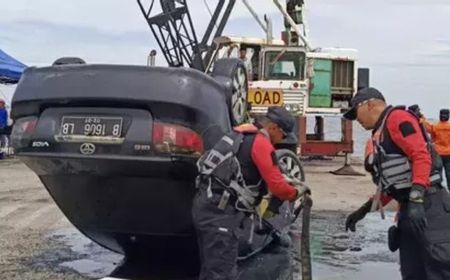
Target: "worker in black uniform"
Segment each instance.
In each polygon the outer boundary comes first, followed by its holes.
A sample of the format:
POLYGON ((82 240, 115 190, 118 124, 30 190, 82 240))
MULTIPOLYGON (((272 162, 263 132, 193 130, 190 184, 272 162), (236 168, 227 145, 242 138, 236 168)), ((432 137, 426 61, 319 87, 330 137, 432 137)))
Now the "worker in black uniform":
POLYGON ((194 224, 198 235, 201 262, 202 264, 199 280, 228 280, 237 279, 238 237, 236 233, 243 220, 254 213, 263 196, 269 191, 277 198, 283 200, 294 201, 306 192, 311 193, 305 186, 294 187, 285 180, 278 166, 273 145, 281 142, 294 129, 294 119, 288 111, 281 107, 271 107, 265 117, 260 121, 259 126, 248 124, 235 128, 233 132, 225 136, 216 144, 212 150, 204 154, 198 162, 199 174, 197 181, 198 193, 194 199, 192 212, 194 224))

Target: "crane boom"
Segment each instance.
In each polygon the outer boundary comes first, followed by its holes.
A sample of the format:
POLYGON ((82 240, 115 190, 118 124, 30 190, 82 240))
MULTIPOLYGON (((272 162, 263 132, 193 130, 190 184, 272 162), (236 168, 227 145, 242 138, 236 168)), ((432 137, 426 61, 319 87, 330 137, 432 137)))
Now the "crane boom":
POLYGON ((139 7, 147 22, 166 60, 170 67, 189 67, 204 71, 208 61, 211 57, 214 50, 213 39, 221 35, 232 11, 234 7, 236 0, 219 0, 213 13, 212 13, 210 21, 201 41, 199 41, 193 24, 192 18, 187 5, 187 0, 160 0, 161 13, 153 14, 154 8, 155 0, 151 0, 148 5, 144 5, 144 0, 137 0, 139 7), (214 27, 217 27, 214 33, 214 27))

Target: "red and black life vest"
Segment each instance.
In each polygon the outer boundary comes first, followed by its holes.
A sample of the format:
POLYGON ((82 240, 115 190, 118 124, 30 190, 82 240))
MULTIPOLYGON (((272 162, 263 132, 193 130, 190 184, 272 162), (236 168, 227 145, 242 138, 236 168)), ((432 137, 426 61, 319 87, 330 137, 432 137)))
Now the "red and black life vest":
MULTIPOLYGON (((398 200, 404 199, 412 186, 412 169, 411 162, 397 145, 392 140, 386 127, 386 122, 390 114, 395 110, 405 110, 405 107, 392 107, 387 109, 382 117, 381 124, 374 132, 371 139, 369 139, 366 145, 365 160, 365 166, 367 171, 371 172, 374 182, 380 187, 382 191, 398 200)), ((436 184, 442 181, 441 173, 442 163, 431 142, 422 128, 422 132, 432 159, 432 166, 429 179, 431 184, 436 184)), ((408 111, 413 115, 417 119, 415 115, 408 111)))

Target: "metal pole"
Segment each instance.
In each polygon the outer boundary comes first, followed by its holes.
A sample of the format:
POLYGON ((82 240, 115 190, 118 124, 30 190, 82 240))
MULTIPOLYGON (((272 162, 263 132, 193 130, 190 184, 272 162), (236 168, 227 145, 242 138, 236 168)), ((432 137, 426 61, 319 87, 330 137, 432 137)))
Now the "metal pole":
POLYGON ((242 1, 249 11, 254 18, 260 26, 264 31, 266 34, 266 36, 270 36, 268 34, 268 29, 267 27, 262 21, 259 17, 258 15, 252 7, 248 2, 248 0, 242 0, 242 1))
POLYGON ((273 0, 273 1, 275 5, 280 11, 289 23, 299 37, 303 42, 307 50, 311 50, 311 46, 309 42, 305 36, 303 34, 298 26, 295 22, 290 16, 279 1, 280 0, 273 0))
POLYGON ((266 15, 265 14, 264 19, 265 21, 267 26, 267 30, 266 34, 267 38, 267 43, 270 44, 272 43, 273 37, 273 27, 272 20, 266 15))
POLYGON ((147 66, 155 66, 155 61, 156 55, 157 53, 155 49, 153 49, 149 54, 147 60, 147 66))

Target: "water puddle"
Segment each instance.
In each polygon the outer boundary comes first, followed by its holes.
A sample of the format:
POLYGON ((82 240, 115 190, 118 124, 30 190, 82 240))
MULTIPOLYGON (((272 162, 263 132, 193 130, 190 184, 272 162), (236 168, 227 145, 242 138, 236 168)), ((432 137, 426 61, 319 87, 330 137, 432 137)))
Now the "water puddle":
MULTIPOLYGON (((313 258, 313 280, 336 280, 340 279, 353 280, 362 279, 369 280, 388 279, 392 280, 401 279, 399 271, 398 254, 391 253, 387 247, 387 228, 393 224, 394 213, 387 213, 386 220, 381 220, 379 213, 368 214, 365 219, 358 224, 356 233, 345 233, 343 224, 347 213, 337 212, 313 212, 311 226, 311 250, 313 258)), ((123 265, 123 257, 107 250, 94 243, 85 237, 75 229, 65 229, 52 233, 49 237, 50 241, 57 244, 56 249, 47 251, 33 259, 32 266, 37 267, 44 267, 57 271, 75 271, 88 279, 97 279, 110 275, 120 264, 123 272, 127 270, 123 265)), ((296 261, 294 266, 301 266, 296 261)), ((280 250, 285 254, 286 250, 280 250)))
POLYGON ((68 228, 54 232, 48 236, 49 241, 54 249, 48 250, 37 256, 30 262, 31 266, 37 269, 42 268, 50 269, 57 272, 74 271, 88 279, 95 279, 107 276, 122 262, 123 256, 114 253, 98 245, 87 238, 74 228, 68 228))
POLYGON ((311 250, 313 257, 313 267, 314 279, 325 280, 340 279, 355 280, 388 279, 392 280, 401 279, 399 271, 398 258, 398 253, 391 253, 387 247, 387 229, 394 224, 394 213, 390 212, 386 213, 386 219, 382 220, 378 212, 369 214, 357 225, 357 231, 354 233, 344 231, 344 224, 347 213, 337 212, 315 212, 312 214, 311 231, 311 250))

